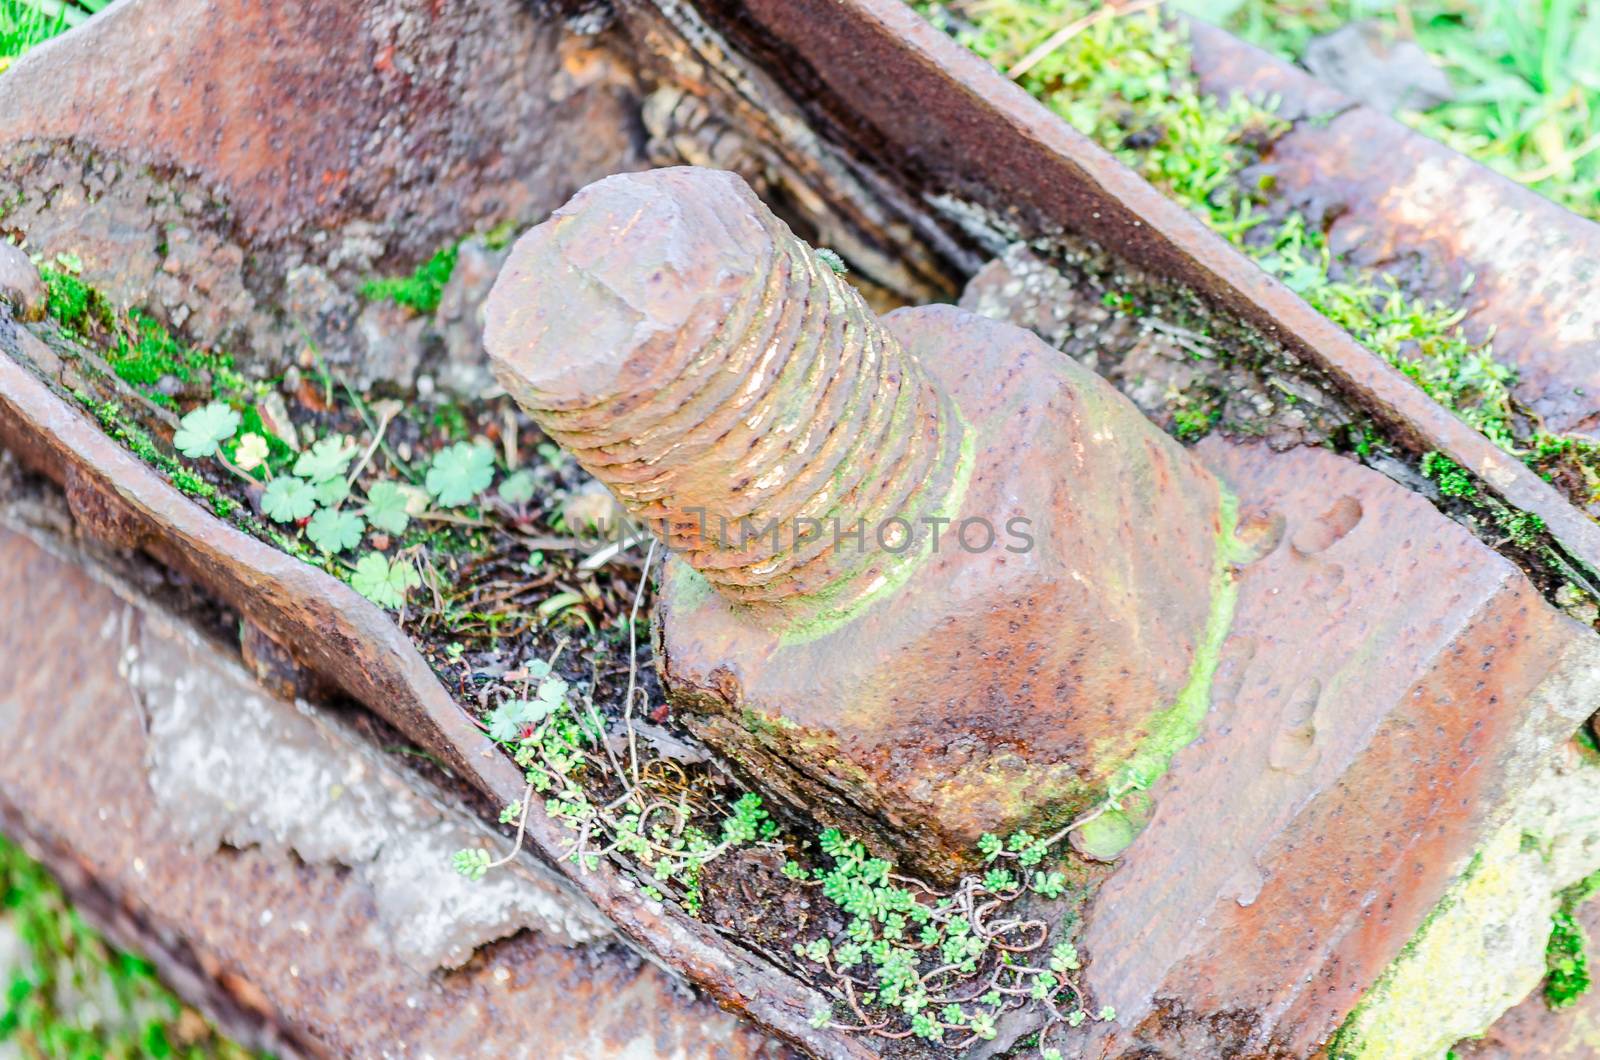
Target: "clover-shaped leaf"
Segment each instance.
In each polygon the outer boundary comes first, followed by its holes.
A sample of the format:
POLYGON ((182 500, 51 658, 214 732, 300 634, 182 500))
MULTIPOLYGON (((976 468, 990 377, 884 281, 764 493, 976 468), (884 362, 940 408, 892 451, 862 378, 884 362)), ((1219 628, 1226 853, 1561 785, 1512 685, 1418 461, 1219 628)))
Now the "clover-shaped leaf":
POLYGON ((442 507, 455 507, 469 503, 488 487, 493 477, 493 451, 485 446, 462 442, 454 444, 436 454, 425 479, 425 487, 442 507))
POLYGON ((350 583, 355 590, 381 606, 395 608, 404 604, 407 591, 421 585, 420 576, 409 562, 402 560, 390 561, 380 552, 369 552, 358 560, 350 583))
POLYGON ((214 402, 194 410, 183 417, 173 439, 174 446, 187 457, 194 458, 210 457, 217 453, 219 443, 232 437, 242 421, 238 413, 224 404, 214 402))
POLYGON ((355 454, 355 446, 346 435, 338 435, 319 440, 309 449, 301 453, 292 469, 294 474, 316 483, 343 476, 355 454))
POLYGON ((268 484, 262 498, 262 510, 270 518, 279 523, 293 522, 311 515, 316 508, 315 488, 304 480, 281 475, 268 484))
POLYGON ((500 497, 509 504, 522 505, 531 500, 535 491, 535 483, 533 475, 527 469, 518 469, 503 480, 497 491, 500 497))
POLYGON ((409 523, 411 499, 406 490, 393 481, 383 480, 372 484, 367 493, 367 502, 364 512, 369 522, 378 529, 395 534, 403 533, 409 523))
POLYGON ((494 740, 504 742, 515 740, 520 733, 523 723, 520 716, 521 700, 507 700, 498 705, 487 717, 489 736, 494 740))
POLYGON ((334 553, 353 548, 360 543, 365 527, 364 521, 359 515, 330 508, 322 508, 313 515, 306 527, 306 534, 314 544, 325 552, 334 553))
POLYGON ((315 483, 314 488, 318 503, 327 507, 333 507, 339 505, 348 497, 350 492, 348 482, 341 476, 338 475, 315 483))
POLYGON ((564 704, 569 685, 566 681, 558 677, 550 676, 542 680, 538 686, 536 693, 536 700, 548 710, 557 708, 564 704))

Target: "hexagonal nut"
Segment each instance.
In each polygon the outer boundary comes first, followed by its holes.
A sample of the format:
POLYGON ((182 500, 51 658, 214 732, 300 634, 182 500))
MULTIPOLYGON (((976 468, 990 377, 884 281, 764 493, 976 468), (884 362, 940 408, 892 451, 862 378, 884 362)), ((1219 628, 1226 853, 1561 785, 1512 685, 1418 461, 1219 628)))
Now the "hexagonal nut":
POLYGON ((9 243, 0 242, 0 300, 9 304, 16 319, 26 322, 42 321, 47 311, 47 291, 36 267, 21 249, 9 243))
MULTIPOLYGON (((668 563, 657 634, 663 676, 690 726, 777 795, 939 879, 970 869, 980 835, 1026 829, 1038 836, 1059 827, 1137 771, 1145 784, 1193 734, 1206 702, 1207 652, 1214 652, 1230 613, 1225 539, 1232 508, 1215 478, 1104 381, 1022 330, 943 306, 893 312, 883 323, 952 395, 967 425, 972 460, 959 510, 938 535, 919 531, 899 573, 852 613, 814 626, 773 629, 718 594, 684 562, 668 563)), ((884 547, 877 528, 866 528, 865 542, 846 534, 833 547, 884 547)))

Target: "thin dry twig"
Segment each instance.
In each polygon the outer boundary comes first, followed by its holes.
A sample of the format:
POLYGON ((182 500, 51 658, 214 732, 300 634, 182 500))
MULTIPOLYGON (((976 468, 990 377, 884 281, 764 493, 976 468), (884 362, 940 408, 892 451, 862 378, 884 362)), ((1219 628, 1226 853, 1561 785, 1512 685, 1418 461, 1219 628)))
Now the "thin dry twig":
POLYGON ((1028 53, 1006 71, 1007 77, 1013 80, 1018 79, 1081 32, 1106 19, 1132 14, 1156 6, 1161 0, 1136 0, 1125 5, 1106 4, 1095 11, 1064 26, 1028 53))

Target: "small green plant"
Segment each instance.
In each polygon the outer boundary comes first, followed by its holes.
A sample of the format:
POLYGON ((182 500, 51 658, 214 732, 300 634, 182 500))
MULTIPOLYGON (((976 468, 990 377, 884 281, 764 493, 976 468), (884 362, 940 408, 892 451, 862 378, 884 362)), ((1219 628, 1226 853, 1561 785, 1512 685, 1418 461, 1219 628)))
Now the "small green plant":
POLYGON ((366 282, 361 289, 362 295, 371 300, 388 300, 422 314, 432 314, 437 310, 444 289, 453 274, 459 251, 459 244, 453 244, 440 250, 416 268, 409 276, 374 279, 366 282))
POLYGON ((454 507, 471 503, 490 485, 493 477, 494 453, 489 447, 460 441, 436 453, 423 484, 438 503, 447 507, 454 507))
POLYGON ((211 457, 217 455, 220 443, 233 437, 241 422, 239 414, 227 406, 219 403, 213 403, 190 412, 183 417, 173 439, 174 446, 184 455, 193 458, 211 457))
POLYGON ((369 522, 376 528, 388 533, 397 534, 404 532, 410 523, 412 506, 415 501, 414 492, 391 480, 382 480, 373 484, 368 490, 364 513, 369 522))
POLYGON ((382 607, 397 608, 403 605, 410 590, 421 586, 421 580, 414 566, 405 559, 390 559, 380 552, 373 551, 359 557, 351 574, 350 584, 357 592, 382 607))
POLYGON ((519 469, 506 477, 498 489, 499 496, 508 503, 516 506, 524 505, 531 501, 535 493, 535 480, 531 472, 524 469, 519 469))
POLYGON ((1452 460, 1438 452, 1427 452, 1421 462, 1421 474, 1435 482, 1441 494, 1448 497, 1469 498, 1477 495, 1477 489, 1468 473, 1452 460))
MULTIPOLYGON (((1067 887, 1064 874, 1054 871, 1014 872, 1000 861, 1036 866, 1074 829, 1098 816, 1108 801, 1051 836, 1039 838, 1021 830, 1006 839, 988 833, 979 839, 978 852, 991 868, 963 879, 952 891, 942 892, 895 873, 891 862, 871 856, 862 843, 833 828, 820 833, 817 848, 832 863, 813 870, 808 881, 804 869, 790 861, 784 876, 818 887, 847 920, 842 935, 794 944, 795 955, 819 967, 856 1019, 850 1022, 826 1021, 841 1029, 900 1037, 902 1032, 890 1030, 889 1012, 909 1019, 910 1034, 958 1051, 995 1037, 1000 1015, 1031 1004, 1041 1006, 1047 1018, 1037 1040, 1042 1043, 1059 1027, 1077 1027, 1087 1018, 1084 992, 1075 975, 1083 965, 1070 940, 1056 940, 1042 961, 1037 956, 1051 939, 1048 921, 1007 915, 1011 906, 1031 891, 1046 899, 1057 899, 1067 887)), ((1115 1011, 1103 1006, 1095 1019, 1114 1020, 1115 1011)))
POLYGON ((287 476, 283 476, 268 483, 262 498, 262 510, 269 518, 281 523, 289 523, 308 518, 317 508, 315 487, 302 479, 287 476))
POLYGON ((346 437, 341 435, 318 440, 298 457, 291 472, 314 484, 344 477, 355 454, 355 445, 346 437))
POLYGON ((486 850, 475 848, 468 848, 456 852, 452 859, 453 866, 459 874, 473 881, 481 880, 493 865, 493 860, 486 850))
POLYGON ((318 548, 327 553, 335 553, 354 548, 360 544, 365 530, 365 522, 359 515, 334 508, 322 508, 315 512, 305 527, 306 535, 318 548))

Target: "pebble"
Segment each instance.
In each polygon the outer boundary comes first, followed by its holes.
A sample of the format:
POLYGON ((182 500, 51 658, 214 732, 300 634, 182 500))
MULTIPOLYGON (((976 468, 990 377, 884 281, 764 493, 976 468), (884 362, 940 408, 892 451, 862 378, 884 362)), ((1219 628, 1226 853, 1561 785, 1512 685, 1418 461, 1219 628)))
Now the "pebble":
POLYGON ((0 301, 9 302, 17 319, 30 322, 43 319, 47 306, 47 292, 36 268, 21 249, 9 243, 0 241, 0 301))

